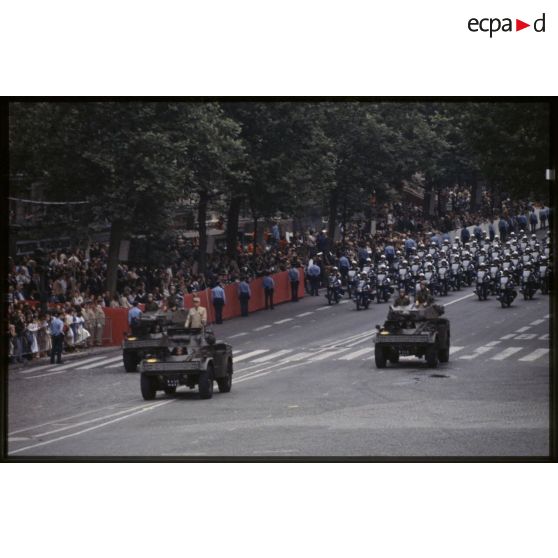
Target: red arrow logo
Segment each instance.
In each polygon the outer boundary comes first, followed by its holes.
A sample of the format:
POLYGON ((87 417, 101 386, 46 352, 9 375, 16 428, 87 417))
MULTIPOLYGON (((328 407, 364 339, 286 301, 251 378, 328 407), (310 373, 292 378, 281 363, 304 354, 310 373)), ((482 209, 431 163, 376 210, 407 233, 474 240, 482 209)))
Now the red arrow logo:
POLYGON ((518 19, 516 19, 516 31, 519 31, 526 28, 530 26, 530 24, 524 22, 518 19))

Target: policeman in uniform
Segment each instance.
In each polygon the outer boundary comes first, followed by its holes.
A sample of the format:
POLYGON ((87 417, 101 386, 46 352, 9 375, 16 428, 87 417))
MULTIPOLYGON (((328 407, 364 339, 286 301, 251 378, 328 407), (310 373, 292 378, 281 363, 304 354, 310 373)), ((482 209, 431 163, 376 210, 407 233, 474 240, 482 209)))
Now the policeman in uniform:
POLYGON ((225 292, 220 282, 218 282, 216 286, 212 290, 212 301, 214 306, 217 325, 223 323, 222 317, 222 313, 223 307, 226 303, 226 299, 225 292))
POLYGON ((136 335, 140 332, 138 332, 140 320, 142 313, 141 309, 138 306, 138 302, 134 300, 132 308, 128 312, 128 321, 131 331, 133 335, 136 335))
POLYGON ((273 297, 275 284, 273 279, 270 275, 270 271, 266 271, 263 280, 263 285, 265 301, 265 307, 266 311, 269 307, 272 311, 274 308, 273 297))
POLYGON ((316 263, 312 263, 308 269, 308 274, 310 282, 311 290, 311 296, 319 296, 319 290, 321 271, 320 267, 316 263))
POLYGON ((243 277, 238 286, 238 295, 240 304, 241 312, 241 317, 248 317, 248 305, 251 294, 250 286, 246 280, 247 279, 243 277))
POLYGON ((298 300, 299 276, 299 272, 295 262, 293 262, 290 269, 289 268, 288 274, 290 282, 291 290, 291 302, 297 302, 298 300))
POLYGON ((61 356, 63 347, 64 334, 63 329, 64 325, 63 321, 59 317, 59 312, 55 311, 49 326, 50 334, 52 338, 52 344, 50 360, 51 364, 55 364, 55 355, 56 357, 56 364, 62 364, 61 356))

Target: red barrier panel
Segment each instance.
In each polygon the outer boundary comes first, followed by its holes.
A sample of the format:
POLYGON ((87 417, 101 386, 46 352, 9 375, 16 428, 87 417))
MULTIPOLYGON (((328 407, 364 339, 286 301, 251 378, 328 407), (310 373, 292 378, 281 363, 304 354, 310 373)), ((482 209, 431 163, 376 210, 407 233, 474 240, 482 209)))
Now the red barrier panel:
MULTIPOLYGON (((108 319, 105 325, 105 330, 108 326, 109 319, 111 324, 112 341, 111 341, 110 345, 119 345, 122 343, 125 333, 129 332, 128 319, 128 309, 124 308, 103 308, 105 315, 108 319)), ((104 333, 102 337, 105 337, 104 333)))

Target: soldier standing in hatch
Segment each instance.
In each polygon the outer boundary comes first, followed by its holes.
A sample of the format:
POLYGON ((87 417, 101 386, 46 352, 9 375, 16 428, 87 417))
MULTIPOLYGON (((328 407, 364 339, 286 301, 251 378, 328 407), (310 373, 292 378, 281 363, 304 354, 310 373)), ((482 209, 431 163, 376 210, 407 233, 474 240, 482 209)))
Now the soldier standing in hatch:
POLYGON ((429 290, 427 286, 425 281, 421 281, 419 290, 416 295, 415 300, 417 307, 426 307, 431 305, 435 301, 429 290))
POLYGON ((193 307, 189 309, 184 328, 200 329, 206 326, 207 322, 207 311, 205 307, 200 306, 200 298, 196 296, 193 299, 193 307))

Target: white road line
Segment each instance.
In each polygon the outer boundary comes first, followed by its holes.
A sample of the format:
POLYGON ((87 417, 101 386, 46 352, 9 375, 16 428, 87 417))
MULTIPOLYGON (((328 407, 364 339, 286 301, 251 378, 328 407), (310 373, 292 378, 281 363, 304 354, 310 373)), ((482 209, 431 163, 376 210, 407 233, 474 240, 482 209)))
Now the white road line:
POLYGON ((107 357, 103 356, 98 356, 96 357, 84 360, 77 360, 74 362, 62 366, 58 366, 54 365, 51 370, 54 370, 59 371, 80 366, 87 363, 92 362, 99 360, 105 359, 107 357))
MULTIPOLYGON (((234 383, 236 384, 264 376, 270 374, 278 369, 275 365, 275 367, 264 368, 260 370, 254 371, 250 375, 242 376, 234 383)), ((279 370, 283 371, 289 369, 294 368, 303 364, 304 363, 296 363, 283 367, 279 370)))
POLYGON ((465 348, 465 346, 450 346, 450 349, 449 354, 451 355, 465 348))
POLYGON ((521 334, 516 336, 515 339, 518 340, 528 340, 533 339, 537 337, 537 334, 531 333, 529 334, 521 334))
POLYGON ((316 311, 328 310, 333 308, 333 306, 322 306, 324 307, 317 308, 316 311))
POLYGON ((509 347, 497 354, 492 357, 491 356, 491 360, 503 360, 516 353, 523 349, 523 347, 509 347))
POLYGON ((293 320, 293 318, 288 318, 274 322, 274 324, 279 325, 284 323, 289 322, 293 320))
POLYGON ((346 346, 350 348, 362 343, 363 342, 369 342, 375 337, 376 333, 374 332, 356 341, 352 341, 351 343, 347 343, 346 346))
POLYGON ((548 314, 544 316, 544 319, 549 319, 550 318, 550 314, 548 314))
POLYGON ((261 331, 273 327, 270 325, 265 325, 254 329, 253 331, 261 331))
POLYGON ((549 340, 549 334, 545 334, 541 336, 537 339, 542 340, 549 340))
POLYGON ((345 349, 338 350, 325 352, 311 358, 310 358, 308 362, 315 362, 320 361, 346 351, 349 348, 345 349))
POLYGON ((239 357, 234 358, 235 363, 249 358, 263 353, 269 352, 269 349, 258 349, 260 350, 255 350, 244 354, 239 357))
POLYGON ((33 367, 23 370, 19 371, 19 373, 23 374, 27 374, 36 372, 49 368, 51 369, 56 365, 52 364, 47 364, 45 365, 44 365, 33 367))
POLYGON ((545 320, 543 319, 538 319, 528 324, 532 326, 538 325, 544 323, 545 320))
POLYGON ((311 356, 316 353, 308 352, 300 352, 302 353, 297 353, 288 357, 283 361, 285 362, 289 362, 298 361, 303 359, 309 356, 311 356))
POLYGON ((526 362, 530 362, 536 360, 549 353, 549 349, 536 349, 536 350, 522 358, 518 359, 520 361, 526 362))
POLYGON ((496 341, 492 341, 485 344, 484 346, 488 347, 492 347, 498 344, 500 344, 501 341, 497 340, 496 341))
POLYGON ((243 351, 240 349, 235 349, 237 350, 233 350, 232 354, 234 355, 232 356, 235 356, 243 351))
POLYGON ((468 298, 475 296, 475 293, 471 293, 471 294, 465 296, 447 303, 446 303, 443 305, 444 307, 455 303, 468 298))
POLYGON ((32 376, 26 376, 25 379, 30 379, 46 377, 48 376, 61 374, 62 373, 66 373, 70 371, 68 370, 61 370, 59 371, 51 372, 43 374, 32 376))
POLYGON ((341 304, 345 304, 351 302, 348 300, 342 300, 338 303, 341 304))
POLYGON ((506 340, 511 339, 515 337, 516 333, 512 333, 510 334, 505 335, 499 338, 502 340, 506 340))
POLYGON ((310 315, 314 313, 313 311, 309 312, 306 312, 296 315, 296 317, 304 317, 310 315))
POLYGON ((140 405, 130 408, 106 415, 83 421, 68 425, 45 432, 32 435, 36 438, 39 438, 59 432, 92 423, 107 419, 140 409, 151 406, 151 404, 143 404, 145 405, 140 405))
POLYGON ((97 367, 102 366, 113 363, 117 361, 122 361, 122 355, 119 355, 119 356, 103 360, 103 361, 93 363, 93 365, 89 365, 84 367, 80 367, 76 369, 78 370, 85 370, 97 368, 97 367))
POLYGON ((127 415, 122 416, 98 425, 93 426, 80 431, 55 438, 11 451, 8 452, 8 455, 13 455, 17 453, 56 442, 61 440, 80 435, 85 433, 131 417, 149 410, 151 410, 174 401, 174 399, 169 399, 159 403, 145 407, 127 415))
POLYGON ((474 353, 467 355, 460 356, 459 358, 462 359, 470 360, 475 358, 493 349, 493 347, 491 346, 483 346, 477 348, 474 353))
POLYGON ((246 336, 248 334, 245 332, 241 332, 243 333, 234 334, 236 335, 229 336, 229 338, 234 338, 242 336, 246 336))
POLYGON ((532 328, 529 326, 525 326, 521 328, 520 327, 517 331, 516 329, 516 333, 522 333, 532 328))
POLYGON ((123 361, 121 361, 106 367, 107 369, 111 369, 118 368, 122 366, 123 366, 123 361))
POLYGON ((374 348, 365 348, 348 354, 340 357, 339 360, 352 360, 367 353, 374 352, 374 348))
POLYGON ((287 350, 282 350, 251 361, 251 363, 262 363, 273 359, 289 353, 292 352, 292 349, 285 349, 287 350))

